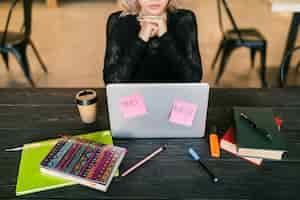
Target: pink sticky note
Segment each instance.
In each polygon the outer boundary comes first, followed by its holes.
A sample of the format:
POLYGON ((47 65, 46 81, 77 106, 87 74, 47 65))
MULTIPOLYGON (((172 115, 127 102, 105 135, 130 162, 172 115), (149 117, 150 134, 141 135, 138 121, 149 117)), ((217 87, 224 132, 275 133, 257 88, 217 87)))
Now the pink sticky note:
POLYGON ((192 126, 193 120, 195 116, 198 106, 195 104, 183 101, 177 100, 173 102, 173 104, 169 119, 170 122, 186 126, 192 126))
POLYGON ((142 96, 139 94, 133 94, 133 95, 122 97, 120 100, 120 106, 121 112, 122 112, 125 119, 132 118, 144 115, 147 112, 143 96, 142 96))

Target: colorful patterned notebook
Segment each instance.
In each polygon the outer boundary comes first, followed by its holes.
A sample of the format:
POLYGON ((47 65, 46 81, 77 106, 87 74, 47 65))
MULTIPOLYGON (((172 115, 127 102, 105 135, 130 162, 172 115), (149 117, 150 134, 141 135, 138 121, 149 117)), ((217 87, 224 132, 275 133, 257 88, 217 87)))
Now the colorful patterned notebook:
POLYGON ((125 148, 109 145, 105 145, 82 139, 71 137, 64 137, 60 139, 41 163, 41 172, 50 175, 67 179, 92 188, 106 192, 114 175, 117 170, 127 151, 125 148))
MULTIPOLYGON (((40 173, 40 163, 55 145, 59 139, 52 139, 54 140, 49 140, 37 142, 38 143, 25 144, 22 152, 21 159, 19 166, 18 178, 16 188, 16 195, 18 196, 52 189, 77 184, 71 181, 47 175, 40 173)), ((107 144, 113 144, 111 132, 107 130, 84 134, 76 136, 77 137, 91 140, 98 143, 107 144)), ((116 177, 118 174, 116 172, 116 177)))

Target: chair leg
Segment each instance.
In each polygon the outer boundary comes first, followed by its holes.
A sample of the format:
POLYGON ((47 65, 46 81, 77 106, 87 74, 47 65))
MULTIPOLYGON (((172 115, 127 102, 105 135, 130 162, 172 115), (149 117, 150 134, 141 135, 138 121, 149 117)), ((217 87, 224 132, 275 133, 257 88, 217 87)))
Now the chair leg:
POLYGON ((296 71, 299 71, 300 67, 300 60, 296 66, 296 71))
POLYGON ((254 68, 255 64, 255 59, 256 51, 258 50, 251 48, 250 47, 251 61, 251 67, 254 68))
POLYGON ((261 81, 262 85, 262 87, 268 87, 268 84, 266 80, 266 46, 260 50, 261 56, 261 61, 260 76, 261 81))
POLYGON ((6 52, 1 52, 2 57, 6 66, 7 71, 9 71, 9 62, 8 53, 6 52))
POLYGON ((287 57, 291 55, 287 55, 290 53, 287 53, 283 59, 281 64, 279 68, 279 78, 278 76, 279 81, 279 85, 280 87, 284 87, 284 86, 286 82, 286 77, 287 73, 286 71, 287 57))
POLYGON ((286 81, 286 76, 289 70, 290 63, 292 58, 292 55, 291 50, 292 52, 296 42, 298 31, 299 33, 300 19, 300 13, 296 12, 293 15, 288 36, 288 38, 284 53, 284 56, 283 54, 281 65, 284 66, 283 70, 283 74, 281 74, 280 73, 279 78, 281 75, 285 77, 281 80, 286 81))
POLYGON ((21 66, 24 73, 27 79, 33 88, 34 86, 35 88, 35 84, 32 79, 30 70, 29 65, 29 64, 26 52, 26 45, 21 45, 19 46, 11 49, 12 52, 15 56, 17 60, 21 66))
MULTIPOLYGON (((279 77, 279 81, 280 87, 283 87, 285 85, 286 81, 287 74, 288 72, 289 64, 290 60, 289 60, 292 56, 292 55, 295 51, 299 51, 300 50, 300 46, 293 48, 286 52, 283 58, 282 62, 280 66, 279 77)), ((297 72, 298 71, 300 67, 300 63, 299 61, 296 67, 297 72)))
POLYGON ((37 49, 31 39, 29 42, 29 43, 31 46, 40 64, 42 68, 45 73, 49 73, 48 72, 47 68, 40 55, 38 51, 37 50, 37 49))
POLYGON ((223 42, 222 40, 219 46, 216 54, 212 63, 211 68, 212 69, 214 69, 218 59, 223 49, 223 42))
POLYGON ((222 58, 220 64, 220 68, 217 75, 215 82, 217 84, 218 84, 220 79, 224 72, 225 68, 226 65, 232 52, 234 49, 235 48, 229 45, 226 47, 224 47, 223 52, 222 58))

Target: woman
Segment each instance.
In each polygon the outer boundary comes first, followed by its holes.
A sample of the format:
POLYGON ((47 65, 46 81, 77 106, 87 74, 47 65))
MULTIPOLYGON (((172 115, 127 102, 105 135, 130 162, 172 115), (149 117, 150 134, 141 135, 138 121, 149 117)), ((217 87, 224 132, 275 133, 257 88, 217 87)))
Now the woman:
POLYGON ((202 77, 202 67, 198 44, 196 19, 194 14, 191 10, 177 9, 175 0, 121 0, 124 10, 110 15, 107 24, 107 43, 103 74, 105 83, 136 82, 199 82, 202 77))

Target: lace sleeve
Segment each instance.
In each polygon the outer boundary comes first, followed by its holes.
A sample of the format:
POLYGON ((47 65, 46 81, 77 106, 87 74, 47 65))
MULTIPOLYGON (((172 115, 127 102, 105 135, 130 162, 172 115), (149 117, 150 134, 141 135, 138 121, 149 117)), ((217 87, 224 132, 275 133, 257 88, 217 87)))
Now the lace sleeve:
POLYGON ((196 19, 195 15, 191 11, 186 13, 180 18, 176 27, 179 37, 182 38, 183 48, 179 49, 176 44, 176 42, 172 36, 168 32, 163 35, 160 39, 161 43, 162 54, 172 63, 173 70, 182 76, 182 81, 191 82, 199 82, 202 78, 202 66, 200 54, 198 44, 198 33, 196 19))
POLYGON ((126 82, 130 80, 132 76, 132 74, 135 70, 138 60, 141 56, 144 48, 145 50, 146 43, 142 40, 137 37, 131 44, 131 46, 126 48, 123 47, 120 38, 122 34, 120 34, 120 30, 123 26, 119 26, 119 19, 120 21, 119 13, 115 13, 110 16, 107 23, 106 42, 106 46, 104 64, 103 77, 105 84, 111 83, 126 82))

